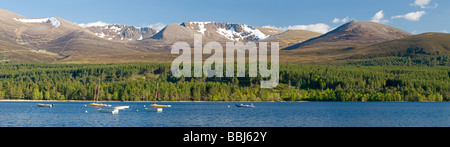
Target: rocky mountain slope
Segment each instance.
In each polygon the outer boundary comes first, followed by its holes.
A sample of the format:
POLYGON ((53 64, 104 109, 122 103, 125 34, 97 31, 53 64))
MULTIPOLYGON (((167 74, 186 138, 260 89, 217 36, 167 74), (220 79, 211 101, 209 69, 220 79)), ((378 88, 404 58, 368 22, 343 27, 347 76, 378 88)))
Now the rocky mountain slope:
POLYGON ((241 41, 245 42, 254 41, 254 42, 266 39, 276 35, 282 33, 282 31, 274 29, 257 27, 244 24, 225 23, 211 22, 184 22, 180 24, 174 24, 168 25, 156 34, 150 38, 140 41, 136 42, 137 45, 156 52, 169 52, 173 43, 180 41, 184 41, 190 43, 192 46, 194 39, 194 34, 202 34, 203 43, 211 41, 219 42, 223 44, 226 42, 241 41))
POLYGON ((107 24, 100 26, 81 26, 58 17, 28 18, 0 8, 0 62, 65 62, 100 63, 123 62, 171 62, 177 55, 168 54, 174 42, 185 41, 192 44, 194 40, 194 34, 203 34, 203 43, 210 41, 216 41, 222 44, 232 41, 255 42, 280 42, 280 48, 284 48, 280 53, 280 63, 313 63, 321 64, 339 61, 344 62, 348 59, 361 59, 391 56, 409 57, 450 55, 449 34, 443 33, 429 33, 414 35, 399 29, 373 22, 353 21, 343 25, 332 31, 325 34, 299 30, 289 30, 285 32, 276 29, 264 28, 243 24, 216 22, 184 22, 180 24, 172 24, 167 26, 159 32, 152 28, 113 24, 107 24))
POLYGON ((281 49, 300 43, 319 36, 323 34, 320 33, 303 30, 288 30, 284 32, 283 33, 272 36, 267 39, 261 41, 266 42, 279 42, 280 47, 279 48, 281 49))
POLYGON ((98 37, 95 33, 78 25, 58 17, 34 18, 28 18, 11 12, 6 10, 0 10, 0 38, 3 38, 0 42, 0 52, 1 56, 4 61, 58 61, 68 59, 75 57, 85 57, 99 55, 108 55, 120 53, 125 53, 145 52, 146 49, 133 45, 112 41, 98 37))
POLYGON ((157 33, 157 30, 149 27, 137 27, 128 25, 114 24, 107 24, 109 25, 94 26, 84 27, 89 30, 93 32, 97 36, 108 40, 123 41, 134 41, 146 39, 151 37, 157 33))
POLYGON ((319 37, 285 48, 285 50, 306 49, 310 48, 323 49, 339 49, 351 47, 371 45, 388 41, 398 39, 404 38, 413 35, 405 31, 378 23, 365 21, 352 21, 345 24, 332 31, 329 32, 319 37))
POLYGON ((187 40, 192 39, 193 34, 202 34, 205 40, 226 41, 242 41, 246 42, 251 41, 257 41, 266 39, 272 36, 277 34, 282 33, 282 31, 274 29, 257 27, 249 25, 243 24, 228 23, 218 22, 184 22, 179 25, 169 25, 151 38, 161 40, 180 40, 178 39, 187 40))

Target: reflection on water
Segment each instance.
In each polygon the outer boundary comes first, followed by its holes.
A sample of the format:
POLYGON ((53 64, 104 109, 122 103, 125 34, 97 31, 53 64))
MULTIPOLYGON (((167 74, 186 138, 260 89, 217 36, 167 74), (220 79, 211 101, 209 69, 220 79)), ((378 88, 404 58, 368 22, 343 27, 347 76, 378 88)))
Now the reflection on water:
POLYGON ((398 126, 402 127, 415 126, 450 126, 450 103, 417 103, 413 102, 403 103, 353 103, 331 102, 287 103, 254 103, 255 108, 239 108, 235 107, 235 103, 163 103, 172 105, 172 108, 164 108, 163 112, 159 113, 146 111, 144 105, 148 107, 149 103, 139 102, 111 102, 107 104, 123 106, 124 105, 131 107, 121 111, 116 115, 105 113, 99 113, 96 107, 88 106, 89 102, 52 102, 56 106, 52 108, 42 107, 37 107, 37 103, 33 102, 0 102, 0 127, 53 127, 325 127, 346 126, 398 126))

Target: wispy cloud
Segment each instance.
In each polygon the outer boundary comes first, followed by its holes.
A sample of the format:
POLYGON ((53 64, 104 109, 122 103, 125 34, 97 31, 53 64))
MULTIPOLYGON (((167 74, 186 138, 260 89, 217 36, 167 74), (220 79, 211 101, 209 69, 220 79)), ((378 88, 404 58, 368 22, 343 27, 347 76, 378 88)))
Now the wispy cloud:
POLYGON ((435 5, 430 5, 431 1, 432 0, 415 0, 414 3, 410 4, 412 6, 417 6, 423 8, 421 9, 428 8, 436 8, 438 5, 438 3, 433 4, 435 5))
POLYGON ((109 25, 109 23, 101 22, 103 21, 97 21, 99 22, 95 22, 84 24, 78 24, 79 26, 84 28, 87 27, 99 26, 100 27, 109 25))
POLYGON ((403 18, 404 19, 411 21, 419 21, 421 17, 425 14, 427 13, 424 11, 418 11, 416 12, 411 12, 404 15, 402 15, 392 16, 391 19, 403 18))
POLYGON ((381 23, 385 23, 389 22, 388 20, 384 19, 382 18, 384 18, 384 14, 383 10, 381 10, 378 12, 373 16, 371 21, 374 22, 381 23))
POLYGON ((330 31, 331 31, 330 26, 326 24, 322 23, 316 23, 318 24, 303 25, 299 25, 284 27, 278 27, 267 25, 262 27, 267 28, 272 28, 284 31, 289 30, 304 30, 316 32, 322 33, 326 33, 330 31))
POLYGON ((350 19, 348 16, 346 17, 341 19, 337 18, 334 18, 332 22, 335 23, 345 23, 349 21, 350 19))

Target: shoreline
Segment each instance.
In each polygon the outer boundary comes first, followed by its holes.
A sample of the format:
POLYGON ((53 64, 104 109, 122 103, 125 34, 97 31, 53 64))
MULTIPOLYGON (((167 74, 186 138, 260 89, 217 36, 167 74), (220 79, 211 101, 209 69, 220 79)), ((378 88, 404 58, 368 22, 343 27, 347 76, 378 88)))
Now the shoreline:
MULTIPOLYGON (((74 100, 0 100, 0 102, 95 102, 93 101, 75 100, 74 100)), ((159 102, 165 103, 172 102, 179 102, 183 103, 188 102, 194 102, 198 103, 209 102, 213 102, 211 101, 156 101, 159 102)), ((154 101, 99 101, 104 103, 117 102, 143 102, 154 103, 154 101)), ((225 101, 228 102, 245 103, 258 103, 256 102, 251 102, 233 101, 225 101)), ((297 101, 300 102, 310 102, 308 101, 297 101)), ((290 103, 285 101, 281 103, 290 103)), ((224 101, 216 101, 219 102, 226 102, 224 101)), ((277 103, 275 102, 268 102, 271 103, 277 103)))
MULTIPOLYGON (((93 102, 95 101, 87 100, 22 100, 18 99, 14 100, 6 100, 2 99, 4 100, 0 100, 0 104, 2 102, 41 102, 45 103, 50 102, 93 102)), ((208 102, 215 103, 221 103, 221 102, 225 103, 229 102, 230 103, 255 103, 264 102, 262 101, 255 102, 249 101, 215 101, 217 102, 211 101, 158 101, 156 102, 163 103, 172 103, 170 102, 177 103, 186 103, 190 102, 197 103, 204 103, 208 102)), ((272 101, 268 101, 263 103, 296 103, 315 102, 343 102, 341 101, 294 101, 296 102, 288 101, 282 101, 278 102, 272 101)), ((156 101, 101 101, 99 102, 106 103, 126 102, 140 102, 149 103, 153 103, 156 101)), ((384 102, 396 102, 400 103, 409 102, 417 102, 419 101, 382 101, 384 102)), ((365 102, 362 103, 381 102, 383 102, 381 101, 367 101, 365 102)), ((433 101, 421 101, 424 102, 429 102, 433 103, 433 101)), ((345 103, 351 103, 354 101, 348 101, 345 103)), ((446 101, 441 101, 444 102, 448 102, 446 101)))

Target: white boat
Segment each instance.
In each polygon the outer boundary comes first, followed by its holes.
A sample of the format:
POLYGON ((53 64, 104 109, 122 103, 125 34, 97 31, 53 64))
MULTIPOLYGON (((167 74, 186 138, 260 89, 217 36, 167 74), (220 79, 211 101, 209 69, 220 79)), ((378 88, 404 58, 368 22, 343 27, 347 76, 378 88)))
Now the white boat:
POLYGON ((40 107, 53 107, 55 105, 51 104, 37 104, 39 108, 40 107))
POLYGON ((113 109, 124 110, 122 109, 127 109, 130 107, 128 106, 116 106, 114 107, 109 107, 109 108, 113 109))
POLYGON ((163 110, 163 108, 155 107, 151 107, 149 108, 145 108, 145 110, 153 112, 162 112, 163 110))
POLYGON ((116 109, 106 108, 104 109, 98 109, 99 112, 103 113, 107 113, 118 114, 119 113, 119 109, 116 109))
POLYGON ((119 110, 121 110, 129 108, 129 106, 114 106, 116 107, 113 107, 101 108, 97 110, 102 113, 107 113, 118 114, 119 112, 119 110))
POLYGON ((251 105, 246 105, 242 104, 238 105, 236 104, 237 107, 246 108, 254 108, 255 107, 252 102, 251 105))

